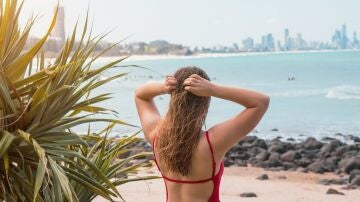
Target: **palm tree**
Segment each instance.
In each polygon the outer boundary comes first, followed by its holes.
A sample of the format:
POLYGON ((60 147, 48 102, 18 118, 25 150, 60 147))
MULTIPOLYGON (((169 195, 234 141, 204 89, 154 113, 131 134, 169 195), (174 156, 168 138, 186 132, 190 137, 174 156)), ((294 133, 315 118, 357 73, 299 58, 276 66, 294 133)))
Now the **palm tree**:
POLYGON ((108 134, 112 127, 117 124, 131 125, 117 119, 104 118, 92 116, 101 113, 114 113, 113 110, 95 106, 98 103, 111 98, 109 93, 91 96, 91 91, 113 80, 127 74, 121 73, 99 81, 99 75, 126 59, 126 56, 98 68, 93 67, 96 60, 117 43, 97 55, 94 50, 106 34, 94 37, 88 30, 88 22, 87 17, 82 29, 79 42, 74 42, 77 35, 77 24, 56 58, 51 63, 46 63, 43 48, 56 22, 57 15, 56 11, 46 34, 28 49, 24 49, 32 27, 36 22, 36 18, 30 18, 24 28, 19 27, 19 17, 24 2, 15 0, 0 0, 0 201, 90 201, 98 194, 112 201, 111 197, 122 197, 115 186, 134 180, 142 180, 142 178, 127 178, 128 175, 150 164, 146 160, 129 163, 134 159, 147 157, 148 153, 141 153, 119 159, 119 155, 131 150, 131 146, 142 140, 133 136, 125 138, 109 138, 108 134), (73 131, 72 127, 91 122, 106 122, 110 124, 103 131, 97 132, 91 131, 90 126, 87 134, 79 134, 73 131))

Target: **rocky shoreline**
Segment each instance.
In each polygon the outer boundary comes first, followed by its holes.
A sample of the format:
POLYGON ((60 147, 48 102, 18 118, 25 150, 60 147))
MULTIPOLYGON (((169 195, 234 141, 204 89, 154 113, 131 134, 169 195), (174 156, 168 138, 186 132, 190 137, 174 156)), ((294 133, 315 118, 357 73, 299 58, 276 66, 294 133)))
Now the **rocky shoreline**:
MULTIPOLYGON (((344 135, 338 132, 335 136, 347 140, 352 143, 346 143, 336 138, 326 137, 320 141, 313 137, 309 137, 302 141, 297 141, 291 137, 283 141, 281 136, 270 140, 262 139, 256 136, 247 136, 236 144, 224 157, 224 161, 225 167, 259 167, 269 171, 294 171, 306 173, 311 172, 321 174, 328 172, 337 173, 338 179, 325 179, 318 182, 321 184, 328 185, 333 184, 340 185, 344 185, 343 189, 353 189, 360 188, 360 138, 352 135, 344 135)), ((152 152, 151 145, 144 141, 137 144, 133 147, 132 154, 142 151, 152 152)))
POLYGON ((352 189, 360 186, 360 145, 358 137, 352 136, 353 144, 347 144, 335 138, 326 137, 320 141, 312 137, 307 138, 304 142, 295 142, 295 140, 290 138, 285 141, 280 137, 270 140, 266 140, 253 136, 247 136, 232 148, 225 156, 224 161, 226 167, 235 166, 245 166, 260 167, 270 171, 279 171, 284 170, 304 172, 312 172, 320 174, 327 172, 332 172, 338 175, 339 179, 333 179, 323 180, 318 182, 325 185, 336 184, 346 185, 345 189, 352 189))

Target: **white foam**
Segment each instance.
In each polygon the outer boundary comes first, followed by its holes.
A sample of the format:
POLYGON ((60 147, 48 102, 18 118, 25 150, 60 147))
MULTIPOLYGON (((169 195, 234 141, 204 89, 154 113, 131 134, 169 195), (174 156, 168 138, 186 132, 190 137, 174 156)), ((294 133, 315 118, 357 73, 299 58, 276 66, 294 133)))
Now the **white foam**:
POLYGON ((337 99, 342 99, 340 100, 349 99, 360 99, 360 86, 344 85, 340 86, 338 86, 329 90, 327 94, 326 93, 326 98, 337 99))
POLYGON ((341 86, 336 86, 332 88, 320 89, 311 89, 303 90, 289 91, 281 92, 270 93, 268 94, 272 97, 298 97, 319 96, 323 96, 330 99, 338 99, 342 100, 353 99, 360 99, 360 86, 348 85, 339 85, 341 86))
POLYGON ((302 90, 290 91, 281 92, 269 93, 270 96, 281 97, 303 97, 312 96, 325 95, 327 93, 327 89, 310 89, 306 90, 302 90))

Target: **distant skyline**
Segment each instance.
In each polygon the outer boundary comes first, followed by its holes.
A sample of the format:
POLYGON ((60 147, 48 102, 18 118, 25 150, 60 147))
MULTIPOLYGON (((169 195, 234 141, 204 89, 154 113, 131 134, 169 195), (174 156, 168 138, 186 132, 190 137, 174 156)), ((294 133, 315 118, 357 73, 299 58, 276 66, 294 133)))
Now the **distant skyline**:
MULTIPOLYGON (((240 43, 245 37, 252 37, 258 42, 264 34, 272 33, 276 39, 283 39, 285 27, 289 29, 292 37, 301 32, 303 39, 329 42, 335 30, 346 22, 348 37, 355 31, 360 32, 360 12, 358 12, 360 1, 352 0, 337 1, 333 0, 321 0, 313 1, 307 0, 297 1, 275 0, 271 1, 249 0, 226 0, 222 1, 210 0, 198 0, 194 1, 186 0, 179 1, 171 0, 108 0, 104 1, 94 0, 60 0, 61 5, 65 7, 65 14, 66 34, 68 35, 78 18, 84 19, 89 4, 91 18, 95 18, 94 27, 95 33, 101 33, 116 28, 106 40, 111 41, 119 41, 130 34, 130 38, 125 42, 140 41, 148 42, 153 40, 162 39, 175 43, 179 43, 193 47, 198 46, 229 45, 235 42, 240 43)), ((49 23, 54 6, 57 4, 57 0, 25 0, 24 11, 22 17, 22 21, 33 13, 43 15, 32 34, 38 36, 45 31, 46 27, 49 23)))

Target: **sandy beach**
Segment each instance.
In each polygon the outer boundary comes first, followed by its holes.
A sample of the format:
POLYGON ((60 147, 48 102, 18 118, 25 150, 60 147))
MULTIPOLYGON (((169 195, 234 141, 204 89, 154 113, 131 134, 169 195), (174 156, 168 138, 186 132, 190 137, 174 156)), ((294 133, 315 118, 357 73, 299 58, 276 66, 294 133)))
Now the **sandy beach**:
MULTIPOLYGON (((307 173, 303 173, 291 171, 266 171, 262 168, 244 167, 231 167, 225 169, 221 186, 221 201, 226 202, 246 201, 263 202, 275 201, 278 202, 356 202, 360 197, 360 190, 342 190, 343 185, 323 185, 316 183, 322 179, 329 179, 338 177, 332 173, 321 174, 307 173), (343 195, 330 195, 326 193, 329 188, 333 188, 345 194, 343 195), (239 197, 243 192, 254 192, 258 197, 249 198, 239 197), (269 180, 259 180, 255 178, 263 174, 268 174, 269 180)), ((154 179, 156 180, 142 181, 129 183, 118 187, 118 189, 126 201, 131 202, 165 201, 165 188, 162 179, 154 179)), ((142 175, 157 175, 160 173, 154 168, 143 172, 142 175)), ((99 197, 94 200, 96 202, 105 202, 106 200, 99 197)))

